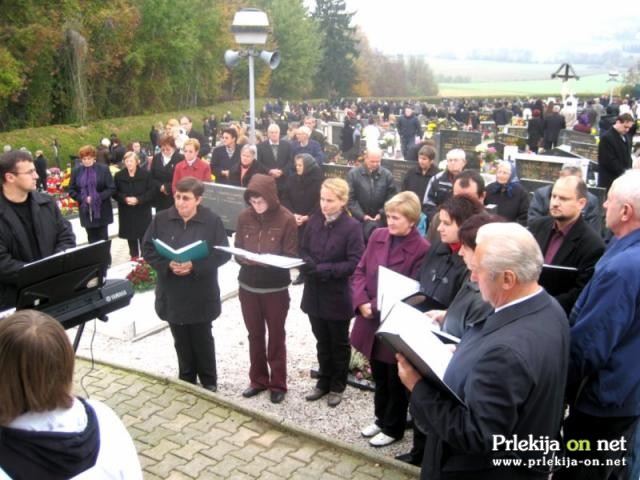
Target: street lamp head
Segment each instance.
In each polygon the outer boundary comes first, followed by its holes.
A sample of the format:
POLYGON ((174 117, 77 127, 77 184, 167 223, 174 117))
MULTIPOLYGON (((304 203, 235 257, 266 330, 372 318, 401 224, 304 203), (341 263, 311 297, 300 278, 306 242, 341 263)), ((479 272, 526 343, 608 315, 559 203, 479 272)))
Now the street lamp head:
POLYGON ((259 9, 251 8, 244 8, 235 13, 231 29, 237 44, 242 44, 261 45, 266 43, 268 33, 269 25, 267 14, 259 9))

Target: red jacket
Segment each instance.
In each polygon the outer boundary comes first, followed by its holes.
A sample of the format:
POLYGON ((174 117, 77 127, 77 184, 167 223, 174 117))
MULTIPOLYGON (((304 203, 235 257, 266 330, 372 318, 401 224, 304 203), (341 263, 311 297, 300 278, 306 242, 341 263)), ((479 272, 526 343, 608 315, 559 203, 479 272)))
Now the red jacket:
POLYGON ((193 165, 189 166, 185 159, 175 165, 172 183, 172 192, 176 193, 176 184, 181 179, 188 176, 194 177, 204 182, 211 182, 211 171, 210 166, 207 162, 200 159, 196 159, 193 165))
MULTIPOLYGON (((387 228, 381 228, 374 230, 363 255, 352 277, 352 305, 357 314, 350 338, 352 346, 371 360, 374 349, 375 333, 380 324, 380 316, 377 306, 377 296, 378 266, 384 266, 396 272, 412 278, 417 279, 421 269, 423 259, 430 245, 426 240, 422 238, 415 226, 390 257, 391 237, 387 228), (358 307, 366 303, 371 303, 373 311, 373 318, 365 318, 359 315, 358 307)), ((395 359, 392 353, 380 343, 376 341, 375 358, 388 363, 395 363, 395 359)))

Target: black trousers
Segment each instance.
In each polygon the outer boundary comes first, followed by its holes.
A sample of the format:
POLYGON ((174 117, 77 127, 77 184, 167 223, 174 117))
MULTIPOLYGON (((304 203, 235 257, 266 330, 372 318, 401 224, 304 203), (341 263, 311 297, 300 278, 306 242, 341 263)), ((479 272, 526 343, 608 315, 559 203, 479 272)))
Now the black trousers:
POLYGON ((132 257, 139 257, 140 255, 140 246, 142 242, 142 239, 127 239, 130 255, 132 257))
POLYGON ((206 386, 217 385, 217 376, 214 339, 212 333, 212 321, 193 324, 181 324, 169 323, 178 360, 179 370, 179 379, 195 384, 198 377, 201 384, 206 386))
POLYGON ((103 226, 96 227, 90 228, 86 228, 87 235, 88 239, 88 243, 94 243, 101 240, 108 240, 108 224, 103 226))
POLYGON ((404 434, 408 404, 408 397, 404 386, 399 378, 397 364, 390 364, 373 359, 371 359, 372 376, 375 382, 374 403, 374 410, 376 418, 376 423, 381 429, 383 433, 396 439, 401 439, 404 434))
POLYGON ((336 321, 309 315, 312 330, 317 342, 317 356, 319 364, 319 374, 316 387, 321 390, 341 393, 345 390, 351 353, 349 338, 349 319, 336 321))
POLYGON ((574 451, 567 451, 566 456, 571 459, 590 461, 591 465, 587 466, 583 463, 576 466, 564 469, 554 474, 554 480, 603 480, 607 479, 616 480, 628 479, 629 470, 626 465, 606 465, 607 461, 622 463, 629 450, 633 448, 633 435, 639 417, 595 417, 581 412, 572 407, 569 415, 565 420, 563 429, 565 444, 571 440, 588 440, 590 444, 590 450, 574 451), (626 450, 598 450, 598 440, 607 440, 607 445, 610 440, 620 441, 623 437, 625 441, 626 450), (592 465, 598 461, 599 466, 592 465))

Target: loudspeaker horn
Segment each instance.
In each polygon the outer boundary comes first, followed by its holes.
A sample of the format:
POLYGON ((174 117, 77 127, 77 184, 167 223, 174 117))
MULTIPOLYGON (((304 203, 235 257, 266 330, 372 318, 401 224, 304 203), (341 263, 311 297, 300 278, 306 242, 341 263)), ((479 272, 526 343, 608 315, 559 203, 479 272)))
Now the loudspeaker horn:
POLYGON ((240 53, 236 51, 232 50, 226 50, 224 54, 224 60, 226 65, 230 68, 232 68, 237 64, 241 57, 240 53))
POLYGON ((259 56, 261 60, 267 64, 272 70, 277 68, 280 62, 281 58, 280 53, 277 51, 272 52, 268 51, 261 51, 259 56))

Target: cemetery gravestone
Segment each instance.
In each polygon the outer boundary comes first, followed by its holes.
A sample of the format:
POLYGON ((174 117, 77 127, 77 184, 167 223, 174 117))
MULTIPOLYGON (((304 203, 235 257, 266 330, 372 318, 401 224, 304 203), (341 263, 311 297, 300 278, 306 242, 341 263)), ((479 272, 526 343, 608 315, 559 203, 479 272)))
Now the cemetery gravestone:
POLYGON ((446 158, 446 153, 453 149, 461 149, 465 151, 466 157, 466 168, 480 170, 479 155, 474 148, 482 142, 482 134, 479 132, 472 132, 453 130, 440 130, 439 134, 438 151, 438 160, 440 161, 446 158))
POLYGON ((341 178, 346 180, 347 175, 349 171, 350 171, 352 167, 344 165, 334 164, 322 164, 321 167, 323 172, 324 178, 341 178))
POLYGON ((480 124, 480 129, 483 133, 485 132, 494 137, 497 133, 497 127, 494 121, 481 121, 480 124))
POLYGON ((507 134, 513 135, 520 138, 527 139, 528 139, 528 131, 527 127, 517 126, 507 126, 507 134))
POLYGON ((416 162, 402 160, 398 160, 387 158, 382 158, 381 165, 391 171, 396 187, 400 190, 402 186, 402 182, 406 175, 407 171, 411 170, 417 166, 416 162))
POLYGON ((558 139, 558 143, 561 145, 570 145, 571 142, 575 142, 591 144, 596 144, 596 140, 595 136, 579 132, 572 130, 565 129, 560 131, 558 139))
POLYGON ((520 180, 526 179, 541 180, 549 182, 555 182, 564 163, 562 160, 556 160, 551 157, 543 158, 541 156, 527 155, 516 156, 516 166, 517 174, 520 180))
POLYGON ((581 156, 581 157, 589 159, 597 163, 598 157, 598 146, 595 144, 590 144, 572 141, 570 141, 571 151, 576 154, 581 156))
POLYGON ((244 199, 244 192, 246 188, 213 183, 204 183, 205 187, 202 204, 220 216, 226 230, 235 231, 239 214, 247 207, 246 203, 244 199))

